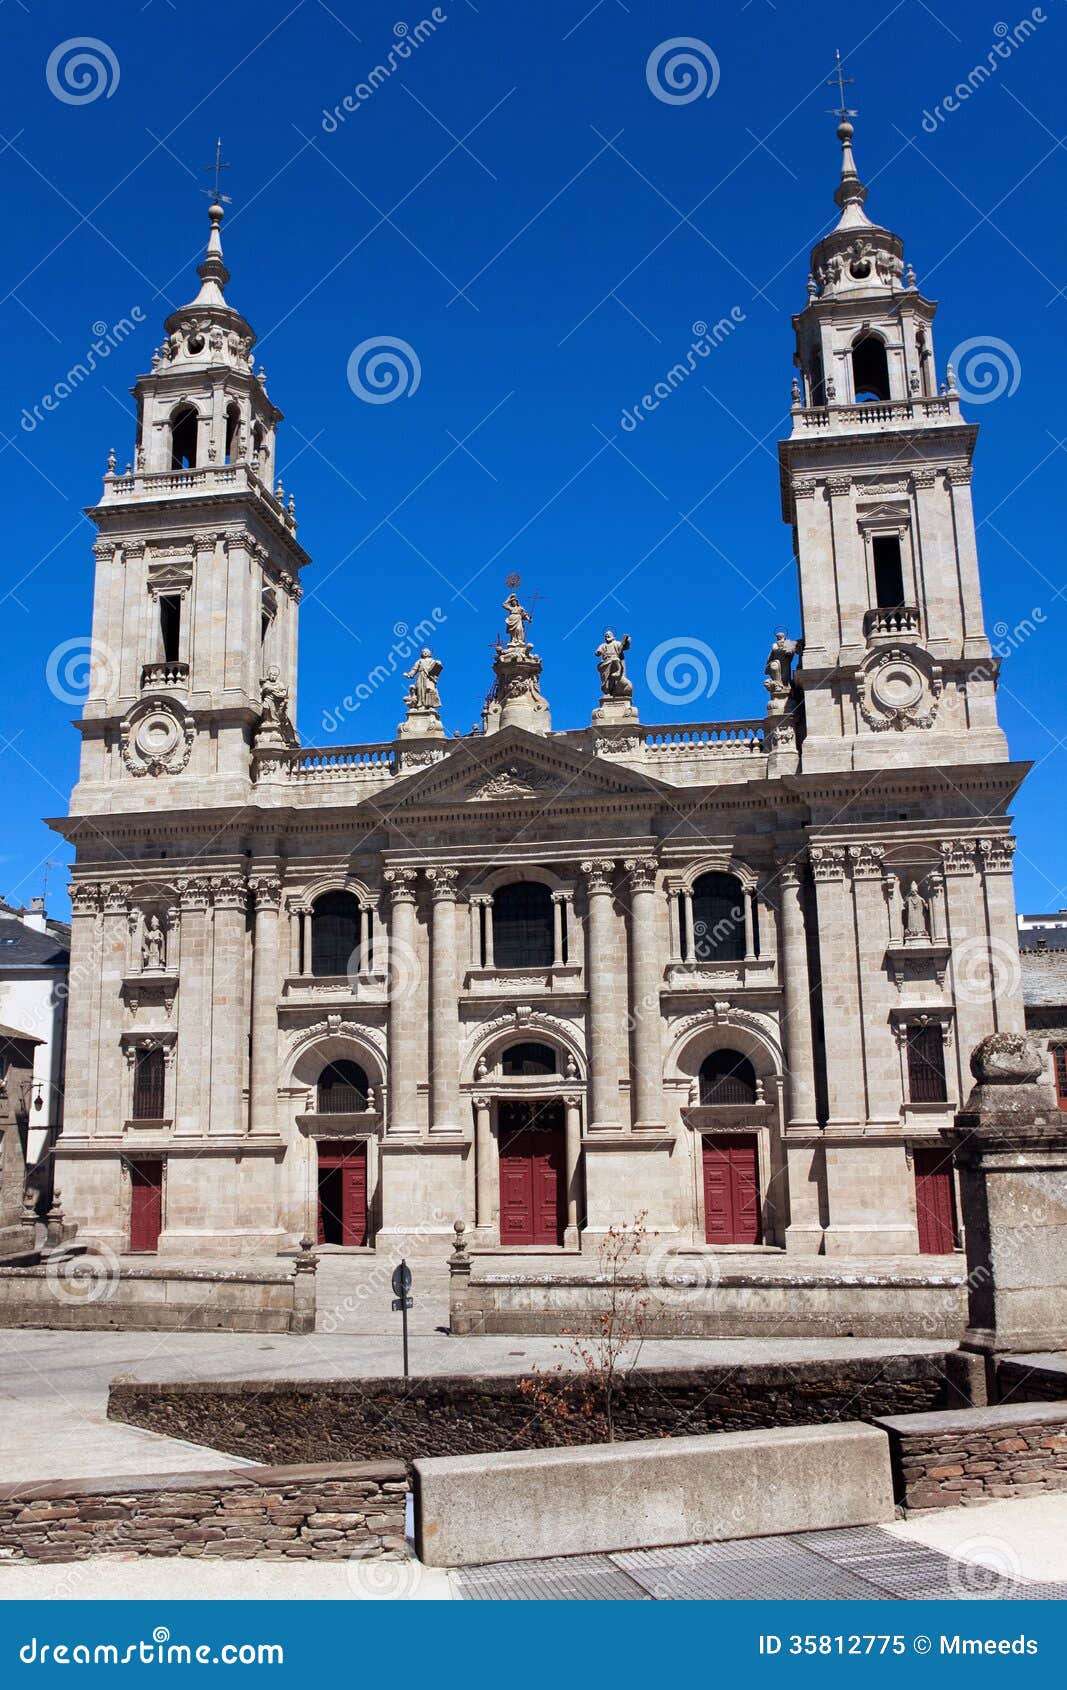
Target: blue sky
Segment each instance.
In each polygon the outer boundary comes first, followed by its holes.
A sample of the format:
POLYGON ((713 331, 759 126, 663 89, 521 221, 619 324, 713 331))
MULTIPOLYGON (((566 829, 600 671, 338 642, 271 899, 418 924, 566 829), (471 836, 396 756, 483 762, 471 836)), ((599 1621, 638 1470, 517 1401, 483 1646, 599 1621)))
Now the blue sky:
POLYGON ((1019 902, 1041 910, 1067 904, 1060 797, 1065 775, 1063 478, 1067 153, 1060 139, 1067 17, 1061 0, 1010 10, 966 0, 863 5, 726 0, 714 7, 635 0, 445 0, 435 26, 352 111, 340 105, 433 8, 405 3, 70 4, 6 1, 1 172, 7 239, 0 302, 5 368, 0 465, 4 507, 1 894, 20 901, 40 891, 49 858, 49 905, 62 912, 66 849, 38 818, 62 813, 77 764, 76 700, 54 696, 55 649, 88 636, 93 533, 81 510, 97 498, 108 449, 132 457, 131 383, 147 365, 167 311, 192 296, 206 228, 203 169, 221 132, 226 160, 228 296, 255 325, 272 398, 286 413, 278 461, 315 566, 304 576, 298 728, 311 744, 390 738, 401 713, 402 683, 360 688, 393 647, 395 626, 434 617, 448 730, 470 728, 486 689, 507 573, 538 595, 534 631, 556 727, 581 725, 597 699, 592 653, 607 622, 633 635, 638 703, 647 722, 761 715, 763 658, 775 627, 799 619, 789 531, 780 519, 775 442, 787 430, 794 312, 802 307, 809 249, 835 215, 834 48, 845 54, 870 214, 902 234, 923 291, 938 300, 937 361, 967 339, 1005 342, 1010 391, 966 410, 982 426, 974 487, 988 625, 1041 618, 1004 663, 1000 702, 1013 753, 1037 763, 1017 805, 1019 902), (719 659, 715 696, 672 707, 647 696, 643 660, 662 640, 702 639, 719 659), (347 379, 354 348, 388 337, 405 342, 418 362, 418 385, 388 404, 361 401, 347 379), (699 41, 711 95, 670 103, 652 94, 646 67, 659 45, 685 36, 699 41), (620 418, 691 347, 695 325, 732 317, 733 327, 688 383, 631 431, 620 418), (24 421, 95 337, 136 310, 144 321, 91 377, 31 430, 24 421), (46 71, 55 48, 83 35, 106 43, 99 97, 59 99, 46 71), (957 111, 943 112, 944 96, 992 53, 996 68, 957 111), (1004 43, 1022 17, 1038 19, 1031 38, 1004 43), (355 713, 341 701, 370 691, 355 713))

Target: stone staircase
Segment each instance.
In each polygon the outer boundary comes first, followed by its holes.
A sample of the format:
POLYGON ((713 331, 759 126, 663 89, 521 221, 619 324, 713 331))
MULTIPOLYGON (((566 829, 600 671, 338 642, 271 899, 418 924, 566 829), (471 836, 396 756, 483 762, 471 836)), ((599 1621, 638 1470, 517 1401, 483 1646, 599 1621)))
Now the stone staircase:
MULTIPOLYGON (((384 1248, 373 1252, 319 1252, 316 1279, 316 1333, 363 1336, 401 1336, 401 1314, 392 1309, 391 1275, 401 1256, 384 1248)), ((416 1259, 411 1263, 413 1308, 409 1311, 409 1332, 412 1336, 432 1334, 449 1324, 449 1273, 446 1259, 430 1261, 416 1259)))

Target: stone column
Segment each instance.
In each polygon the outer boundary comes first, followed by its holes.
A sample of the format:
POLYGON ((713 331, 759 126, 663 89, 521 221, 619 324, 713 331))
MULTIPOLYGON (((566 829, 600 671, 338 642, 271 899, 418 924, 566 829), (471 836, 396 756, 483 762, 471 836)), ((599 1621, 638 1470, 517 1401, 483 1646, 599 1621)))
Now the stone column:
POLYGON ((301 918, 299 905, 290 899, 286 906, 288 921, 288 973, 290 977, 297 977, 300 973, 300 930, 301 918))
POLYGON ((71 940, 66 1019, 66 1041, 68 1057, 65 1076, 63 1106, 65 1127, 69 1134, 80 1137, 93 1135, 99 1130, 93 1082, 95 1073, 94 1050, 98 1032, 97 1024, 100 986, 101 952, 101 890, 96 883, 75 881, 70 888, 71 907, 71 940))
POLYGON ((388 985, 389 1109, 388 1134, 414 1133, 418 1131, 418 1087, 417 1020, 410 988, 415 980, 417 959, 415 905, 416 869, 387 869, 383 877, 391 905, 389 940, 388 985))
POLYGON ((251 1011, 250 1130, 254 1133, 276 1134, 278 1129, 277 1111, 278 1095, 278 1001, 280 991, 279 948, 279 920, 281 881, 277 874, 268 872, 254 875, 249 883, 254 899, 254 936, 251 1011))
POLYGON ((1025 1028, 1021 984, 1012 866, 1016 843, 1014 837, 1003 835, 978 839, 978 859, 981 866, 988 936, 992 1007, 995 1031, 1023 1032, 1025 1028))
POLYGON ((183 883, 179 893, 182 916, 181 971, 177 1011, 178 1017, 177 1095, 175 1131, 177 1135, 196 1136, 206 1132, 210 1074, 209 1047, 209 1007, 210 997, 208 929, 210 902, 209 882, 204 878, 196 877, 183 883))
POLYGON ((310 977, 312 973, 312 907, 304 905, 299 909, 301 963, 299 971, 303 977, 310 977))
POLYGON ((482 911, 486 901, 482 895, 475 895, 468 898, 469 958, 470 968, 477 969, 482 968, 482 911))
POLYGON ((697 962, 692 889, 687 887, 683 890, 681 899, 682 905, 682 916, 684 939, 684 959, 691 964, 697 962))
POLYGON ((941 1134, 952 1147, 960 1178, 961 1214, 966 1240, 969 1320, 960 1350, 988 1358, 1004 1353, 1033 1353, 1067 1350, 1067 1116, 1059 1109, 1051 1087, 1043 1081, 1044 1060, 1032 1040, 1021 1034, 1001 1032, 984 1038, 971 1055, 970 1065, 976 1084, 953 1126, 941 1134))
POLYGON ((586 881, 588 908, 585 964, 588 1011, 589 1065, 591 1110, 589 1132, 619 1130, 619 1061, 615 987, 615 950, 617 939, 612 887, 615 864, 610 858, 582 862, 581 868, 586 881))
POLYGON ((477 1230, 484 1235, 493 1232, 498 1208, 497 1173, 491 1127, 491 1100, 488 1096, 476 1095, 473 1100, 475 1115, 476 1200, 475 1214, 477 1230))
POLYGON ((680 898, 677 889, 668 883, 666 892, 668 911, 670 957, 673 962, 682 961, 680 906, 680 898))
POLYGON ((563 1101, 565 1109, 565 1145, 567 1216, 564 1243, 567 1248, 578 1249, 581 1221, 581 1100, 579 1094, 565 1094, 563 1101))
POLYGON ((491 895, 482 899, 484 948, 484 968, 489 969, 495 968, 493 913, 493 903, 491 895))
POLYGON ((756 960, 755 941, 754 893, 752 889, 746 887, 743 894, 744 898, 744 937, 745 955, 744 960, 748 962, 756 960))
POLYGON ((243 875, 232 874, 215 877, 211 882, 214 906, 210 1004, 211 1042, 211 1072, 208 1116, 212 1133, 230 1136, 243 1132, 246 1125, 241 1104, 248 1056, 248 1031, 245 1018, 245 986, 248 885, 243 875))
POLYGON ((625 864, 630 886, 631 932, 630 983, 631 1043, 631 1118, 634 1129, 660 1129, 664 1127, 660 990, 662 974, 657 942, 657 864, 654 858, 628 859, 625 864))
POLYGON ((553 917, 553 967, 563 966, 564 961, 566 909, 566 894, 558 891, 552 893, 553 917))
POLYGON ((432 899, 430 1035, 430 1132, 460 1132, 459 1052, 460 1042, 456 940, 456 892, 458 869, 435 867, 426 871, 432 899))
POLYGON ((853 1128, 867 1119, 862 1049, 855 1033, 859 986, 852 887, 846 875, 846 854, 844 846, 813 844, 809 850, 815 884, 821 962, 826 1071, 829 1111, 827 1128, 853 1128))
POLYGON ((812 1129, 816 1124, 811 996, 805 919, 800 867, 794 860, 783 864, 780 868, 782 977, 785 1019, 783 1040, 789 1080, 789 1128, 801 1130, 812 1129))
POLYGON ((940 847, 945 888, 945 908, 948 941, 951 947, 950 978, 955 1009, 957 1054, 955 1066, 958 1080, 956 1096, 962 1098, 967 1083, 962 1067, 967 1053, 994 1029, 993 1007, 987 993, 977 995, 974 980, 981 980, 981 970, 987 947, 982 895, 976 871, 975 842, 971 839, 956 838, 942 841, 940 847))

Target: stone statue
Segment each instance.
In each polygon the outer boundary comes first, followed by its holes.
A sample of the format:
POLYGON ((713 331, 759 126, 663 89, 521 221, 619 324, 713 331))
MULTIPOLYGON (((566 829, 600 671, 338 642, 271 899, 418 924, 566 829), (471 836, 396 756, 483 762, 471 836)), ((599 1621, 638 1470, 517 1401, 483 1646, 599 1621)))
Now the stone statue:
POLYGON ((142 943, 142 967, 145 972, 163 972, 166 965, 166 934, 157 914, 151 914, 145 926, 142 943))
POLYGON ((626 674, 625 663, 625 653, 629 650, 631 642, 629 634, 617 639, 612 629, 607 629, 602 644, 595 650, 603 697, 628 701, 632 698, 633 686, 626 674))
POLYGON ((430 648, 423 648, 412 668, 404 673, 404 678, 412 682, 404 701, 407 711, 436 711, 440 709, 441 703, 437 682, 443 670, 443 664, 433 656, 430 648))
POLYGON ((532 619, 532 614, 522 606, 515 592, 510 591, 502 606, 506 613, 505 625, 510 647, 527 647, 525 630, 527 625, 532 619))
POLYGON ((772 709, 780 712, 791 693, 792 661, 798 650, 798 642, 788 638, 784 629, 778 629, 765 665, 765 687, 772 701, 772 709))
POLYGON ((915 879, 910 882, 904 898, 904 936, 906 942, 924 941, 928 937, 927 916, 927 904, 919 890, 915 879))
POLYGON ((295 741, 295 731, 290 720, 288 707, 289 689, 280 682, 280 669, 272 665, 260 682, 261 694, 261 715, 255 737, 290 744, 295 741))

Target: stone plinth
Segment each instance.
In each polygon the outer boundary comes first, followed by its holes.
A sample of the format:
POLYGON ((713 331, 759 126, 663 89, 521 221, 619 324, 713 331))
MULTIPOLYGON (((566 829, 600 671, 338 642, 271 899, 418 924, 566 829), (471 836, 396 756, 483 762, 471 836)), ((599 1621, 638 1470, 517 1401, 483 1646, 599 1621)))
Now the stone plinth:
POLYGON ((971 1068, 977 1083, 945 1138, 952 1145, 960 1179, 960 1196, 967 1251, 968 1325, 960 1349, 983 1355, 1067 1349, 1067 1117, 1059 1109, 1049 1085, 1041 1083, 1042 1058, 1032 1043, 1021 1034, 997 1033, 983 1040, 972 1053, 971 1068))

